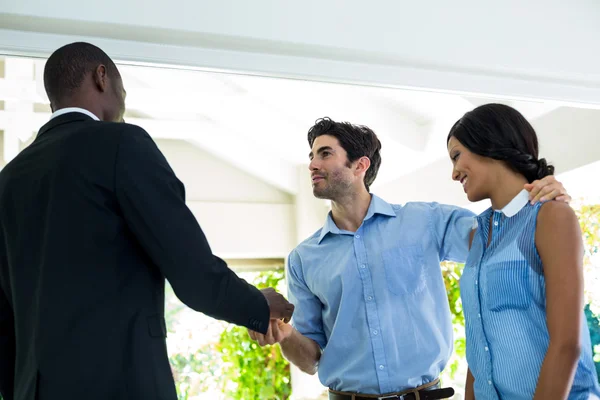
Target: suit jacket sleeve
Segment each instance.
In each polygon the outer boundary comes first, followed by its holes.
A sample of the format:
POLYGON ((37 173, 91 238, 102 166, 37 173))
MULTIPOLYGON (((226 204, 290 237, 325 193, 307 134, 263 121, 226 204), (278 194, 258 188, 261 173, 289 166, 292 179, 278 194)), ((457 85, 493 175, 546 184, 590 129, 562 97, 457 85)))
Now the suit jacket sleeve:
POLYGON ((5 400, 12 400, 13 396, 16 346, 14 324, 14 319, 12 309, 4 291, 0 284, 0 393, 5 400))
POLYGON ((115 170, 115 182, 117 198, 127 224, 151 259, 167 278, 179 299, 190 307, 215 318, 224 320, 263 333, 267 332, 270 312, 267 302, 260 291, 239 277, 229 269, 224 261, 213 255, 206 238, 194 216, 185 203, 184 185, 178 180, 167 161, 149 135, 142 129, 136 126, 123 124, 115 170))

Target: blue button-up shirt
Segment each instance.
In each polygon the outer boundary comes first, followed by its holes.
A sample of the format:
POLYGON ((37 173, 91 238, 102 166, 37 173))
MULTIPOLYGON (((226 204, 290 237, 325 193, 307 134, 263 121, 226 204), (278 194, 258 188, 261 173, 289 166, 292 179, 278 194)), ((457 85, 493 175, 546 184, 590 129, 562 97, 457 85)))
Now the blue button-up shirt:
POLYGON ((296 307, 292 323, 298 331, 318 343, 323 351, 318 370, 321 383, 334 390, 374 394, 383 394, 413 388, 434 380, 444 368, 451 354, 453 341, 451 318, 446 291, 440 268, 440 260, 465 261, 468 250, 468 237, 473 225, 473 213, 459 208, 431 203, 409 203, 404 206, 392 205, 373 195, 368 211, 362 224, 356 232, 340 230, 335 224, 330 213, 323 228, 299 245, 289 256, 287 277, 290 300, 296 307))
MULTIPOLYGON (((501 211, 494 211, 490 208, 477 217, 478 228, 460 283, 466 326, 467 348, 467 361, 475 379, 474 386, 476 400, 497 400, 501 399, 522 400, 533 398, 541 368, 549 343, 549 334, 546 322, 546 294, 543 267, 535 246, 535 235, 537 215, 542 203, 532 206, 528 203, 528 193, 524 190, 501 211), (490 245, 486 248, 490 232, 490 218, 492 223, 492 235, 490 245)), ((590 338, 586 318, 582 315, 581 340, 582 351, 568 400, 587 400, 599 395, 598 382, 592 357, 590 338)))

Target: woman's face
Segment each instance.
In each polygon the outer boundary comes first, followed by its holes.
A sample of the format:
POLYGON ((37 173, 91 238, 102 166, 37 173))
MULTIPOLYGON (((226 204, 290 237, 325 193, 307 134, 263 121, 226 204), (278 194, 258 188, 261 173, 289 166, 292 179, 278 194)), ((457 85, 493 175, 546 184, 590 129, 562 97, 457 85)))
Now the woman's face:
POLYGON ((453 164, 452 179, 461 183, 469 201, 474 202, 489 198, 489 189, 493 183, 494 160, 474 154, 459 142, 455 137, 451 137, 447 144, 448 152, 453 164))

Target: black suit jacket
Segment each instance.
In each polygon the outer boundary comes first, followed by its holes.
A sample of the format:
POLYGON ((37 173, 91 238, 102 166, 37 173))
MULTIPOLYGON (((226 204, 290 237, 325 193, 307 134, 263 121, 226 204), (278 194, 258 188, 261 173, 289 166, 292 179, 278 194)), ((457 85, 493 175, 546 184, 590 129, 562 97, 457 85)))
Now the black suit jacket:
POLYGON ((203 232, 185 203, 184 188, 149 135, 141 128, 130 124, 99 122, 81 113, 68 113, 53 119, 42 128, 35 140, 0 172, 0 391, 6 400, 102 399, 176 400, 176 392, 166 352, 164 309, 165 276, 177 295, 186 305, 205 314, 265 333, 268 326, 269 308, 263 295, 255 288, 236 276, 222 260, 213 255, 203 232))

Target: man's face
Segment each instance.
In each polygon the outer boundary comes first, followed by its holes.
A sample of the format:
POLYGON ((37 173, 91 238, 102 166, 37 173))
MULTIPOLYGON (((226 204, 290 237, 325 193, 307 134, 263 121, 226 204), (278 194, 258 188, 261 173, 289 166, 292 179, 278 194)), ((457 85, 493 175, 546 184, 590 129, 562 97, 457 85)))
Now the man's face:
POLYGON ((352 171, 352 165, 348 160, 346 151, 341 147, 337 138, 329 135, 323 135, 316 138, 313 144, 309 157, 311 161, 309 165, 311 176, 314 196, 318 198, 327 199, 335 201, 347 195, 352 192, 355 179, 356 179, 352 171))

